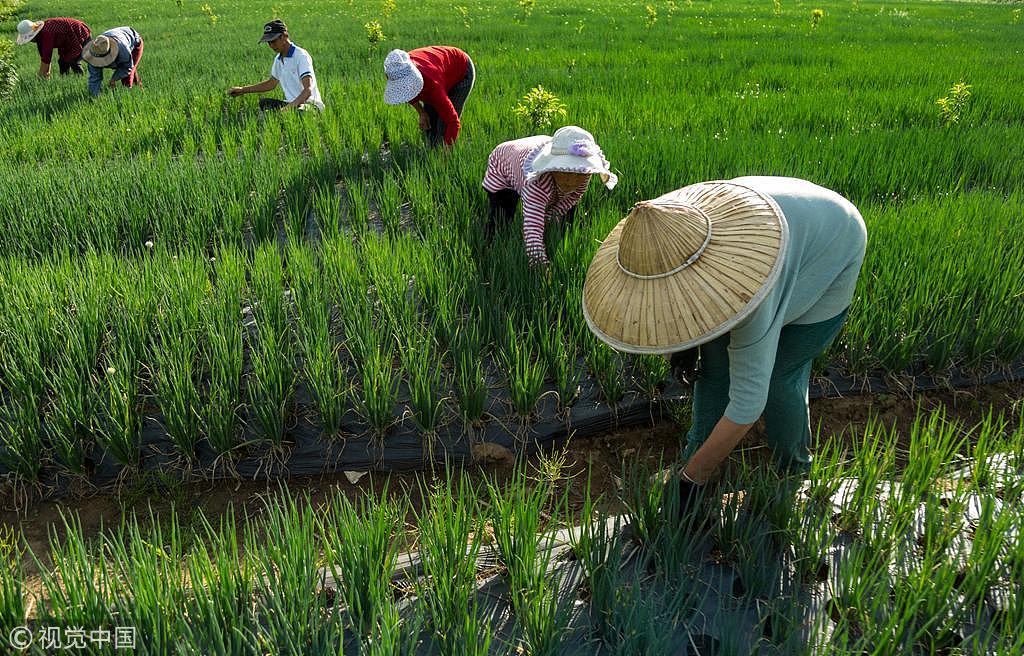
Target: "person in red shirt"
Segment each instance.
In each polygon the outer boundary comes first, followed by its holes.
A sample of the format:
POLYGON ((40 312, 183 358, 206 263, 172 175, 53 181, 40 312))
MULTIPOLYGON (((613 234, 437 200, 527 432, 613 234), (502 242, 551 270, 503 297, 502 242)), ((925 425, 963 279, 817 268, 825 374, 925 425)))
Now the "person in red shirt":
POLYGON ((419 113, 419 127, 426 133, 429 143, 434 146, 443 141, 446 146, 452 146, 458 137, 461 127, 460 118, 464 104, 473 87, 475 76, 475 68, 469 56, 460 49, 449 46, 428 46, 407 52, 399 49, 393 50, 385 57, 384 68, 388 80, 383 97, 387 104, 393 105, 410 103, 419 113))
POLYGON ((18 35, 16 41, 16 45, 25 45, 31 42, 36 42, 41 61, 37 75, 44 79, 50 76, 53 52, 57 50, 60 75, 66 75, 71 72, 80 75, 84 73, 81 63, 84 45, 91 39, 91 29, 83 22, 73 18, 59 17, 36 21, 22 20, 17 27, 18 35))

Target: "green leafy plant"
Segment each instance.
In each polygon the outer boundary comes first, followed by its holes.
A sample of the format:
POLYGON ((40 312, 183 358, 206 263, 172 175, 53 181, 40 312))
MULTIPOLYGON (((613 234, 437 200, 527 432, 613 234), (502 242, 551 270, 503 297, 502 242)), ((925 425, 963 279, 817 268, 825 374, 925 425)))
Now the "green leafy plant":
POLYGON ((367 40, 371 49, 375 47, 386 39, 383 29, 379 21, 373 20, 364 24, 364 28, 367 40))
POLYGON ((658 19, 658 13, 656 8, 652 4, 647 4, 645 7, 645 12, 644 25, 649 29, 655 25, 658 19))
POLYGON ((201 10, 207 17, 209 21, 211 26, 215 27, 219 18, 214 12, 214 10, 209 3, 206 3, 201 6, 201 10))
POLYGON ((531 129, 537 130, 549 126, 557 117, 565 117, 567 113, 566 107, 556 95, 546 90, 543 86, 539 85, 529 91, 520 101, 513 110, 515 114, 527 122, 531 129))
POLYGON ((18 83, 18 74, 13 59, 14 54, 12 45, 5 40, 0 46, 0 101, 8 100, 12 95, 18 83))
POLYGON ((947 95, 936 100, 936 103, 939 107, 940 117, 946 127, 959 123, 969 104, 969 100, 972 94, 970 90, 972 86, 963 82, 955 83, 948 91, 947 95))

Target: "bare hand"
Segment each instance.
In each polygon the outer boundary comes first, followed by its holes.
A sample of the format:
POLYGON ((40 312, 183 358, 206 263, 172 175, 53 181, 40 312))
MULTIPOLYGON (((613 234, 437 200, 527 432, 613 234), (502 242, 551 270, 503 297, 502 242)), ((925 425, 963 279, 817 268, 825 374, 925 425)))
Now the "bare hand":
POLYGON ((117 81, 112 79, 108 82, 108 86, 110 89, 114 89, 117 81))
POLYGON ((244 92, 242 87, 236 87, 238 86, 229 88, 227 92, 229 96, 235 97, 243 94, 244 92))
POLYGON ((428 115, 424 112, 419 115, 419 128, 423 131, 429 131, 431 127, 430 124, 430 119, 428 115))

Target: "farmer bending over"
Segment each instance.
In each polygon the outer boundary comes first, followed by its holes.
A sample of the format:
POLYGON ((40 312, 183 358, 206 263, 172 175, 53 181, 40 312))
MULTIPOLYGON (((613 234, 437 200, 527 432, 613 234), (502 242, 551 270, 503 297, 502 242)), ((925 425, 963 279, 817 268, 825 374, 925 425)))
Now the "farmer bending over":
POLYGON ((461 126, 460 118, 465 102, 473 87, 475 76, 475 67, 467 54, 458 48, 447 46, 429 46, 410 51, 392 50, 385 58, 384 66, 387 82, 384 94, 384 101, 391 106, 409 102, 419 114, 419 128, 425 132, 430 146, 436 146, 443 141, 446 146, 452 146, 458 137, 461 126))
POLYGON ((83 48, 91 37, 90 28, 84 22, 71 18, 59 17, 38 21, 22 20, 18 25, 16 42, 19 46, 34 42, 37 46, 41 62, 37 74, 39 78, 46 79, 50 77, 53 51, 57 49, 59 71, 61 75, 66 75, 70 72, 80 75, 84 73, 81 63, 83 48))
POLYGON ((108 85, 112 90, 119 80, 124 87, 132 88, 140 84, 138 69, 143 51, 143 40, 135 30, 130 27, 124 26, 108 30, 89 42, 84 48, 82 57, 88 63, 89 73, 88 85, 90 94, 95 98, 99 95, 102 88, 105 67, 114 70, 108 85))
POLYGON ((531 266, 544 266, 549 263, 544 246, 544 230, 549 217, 559 219, 564 215, 570 220, 574 215, 576 206, 587 188, 592 174, 599 174, 606 187, 611 190, 617 184, 617 176, 610 171, 608 162, 591 134, 577 126, 566 126, 556 131, 553 136, 539 135, 506 142, 497 146, 490 155, 482 185, 488 193, 490 205, 486 232, 489 238, 497 225, 512 219, 521 198, 523 206, 523 234, 526 253, 531 266))
POLYGON ((324 107, 319 91, 311 57, 308 52, 291 42, 287 28, 282 20, 274 20, 264 25, 262 37, 258 43, 267 43, 272 50, 277 53, 272 65, 270 76, 267 80, 254 85, 230 88, 227 93, 233 97, 253 93, 263 93, 271 91, 280 86, 285 96, 285 100, 262 98, 258 102, 259 109, 264 111, 314 108, 321 111, 324 107))
POLYGON ((636 353, 673 353, 673 370, 694 382, 692 421, 679 484, 681 512, 688 513, 699 497, 701 486, 763 414, 767 439, 780 466, 803 472, 810 465, 808 391, 812 361, 830 345, 846 319, 865 252, 867 235, 862 217, 851 202, 834 192, 801 179, 778 177, 743 177, 732 180, 695 184, 638 204, 604 241, 590 265, 584 286, 583 311, 590 328, 599 338, 618 350, 636 353))

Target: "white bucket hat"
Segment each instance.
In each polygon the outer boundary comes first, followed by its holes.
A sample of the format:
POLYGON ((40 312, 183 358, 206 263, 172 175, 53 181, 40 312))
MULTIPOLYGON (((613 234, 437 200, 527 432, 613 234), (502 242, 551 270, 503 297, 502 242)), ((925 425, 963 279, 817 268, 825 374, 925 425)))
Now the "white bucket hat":
POLYGON ((119 47, 117 41, 104 35, 100 35, 92 40, 84 46, 82 57, 89 63, 96 67, 101 68, 109 65, 118 57, 119 47))
POLYGON ((589 267, 583 289, 583 312, 588 326, 597 337, 615 349, 631 353, 664 354, 690 349, 724 334, 751 314, 760 304, 778 280, 788 243, 788 224, 775 200, 747 187, 730 182, 718 181, 691 185, 639 204, 615 227, 600 246, 589 267))
POLYGON ((19 22, 17 26, 17 30, 18 34, 16 38, 16 45, 25 45, 32 41, 44 25, 45 21, 40 21, 34 22, 26 19, 19 22))
POLYGON ((390 105, 396 105, 408 102, 418 96, 422 89, 424 84, 422 75, 410 58, 408 52, 400 49, 395 49, 388 53, 384 61, 384 70, 388 80, 384 93, 384 102, 390 105))
POLYGON ((617 176, 610 171, 610 165, 591 133, 577 126, 565 126, 555 132, 550 142, 539 148, 523 163, 527 181, 543 173, 554 171, 574 173, 599 174, 606 187, 611 190, 617 183, 617 176))

